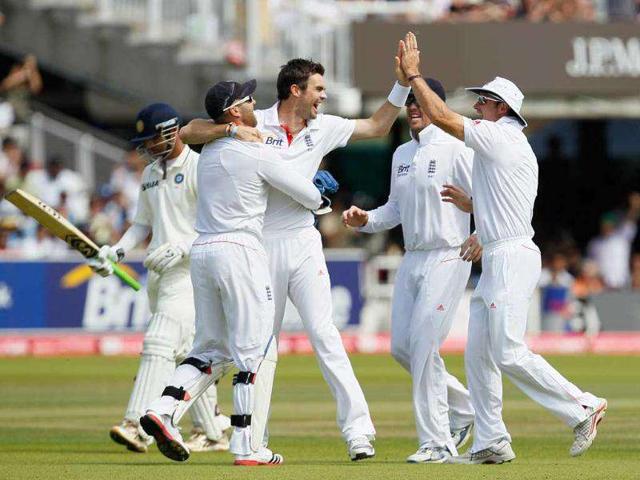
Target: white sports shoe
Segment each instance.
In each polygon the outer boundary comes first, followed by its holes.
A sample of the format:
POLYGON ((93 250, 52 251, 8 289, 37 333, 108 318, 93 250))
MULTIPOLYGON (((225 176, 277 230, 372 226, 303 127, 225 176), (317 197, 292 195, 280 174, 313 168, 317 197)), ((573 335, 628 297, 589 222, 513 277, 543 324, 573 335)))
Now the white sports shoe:
POLYGON ((463 455, 457 456, 453 456, 448 459, 447 463, 458 464, 500 464, 511 461, 516 458, 516 456, 511 447, 510 443, 503 439, 502 441, 485 449, 473 453, 469 452, 463 455))
POLYGON ((607 404, 606 398, 601 400, 598 406, 594 408, 588 408, 589 416, 574 428, 575 438, 570 450, 570 455, 575 457, 583 454, 591 445, 597 434, 597 426, 606 414, 607 404))
POLYGON ((147 414, 140 418, 140 425, 148 435, 153 436, 161 453, 167 457, 175 461, 185 461, 189 458, 190 452, 183 440, 178 428, 173 426, 168 415, 164 415, 158 414, 148 409, 147 414))
POLYGON ((375 451, 369 439, 365 436, 359 436, 352 439, 347 442, 348 449, 348 453, 352 461, 356 461, 364 459, 371 458, 375 456, 375 451))
POLYGON ((407 463, 434 463, 438 464, 447 462, 448 459, 452 457, 451 453, 447 447, 422 447, 415 453, 406 458, 407 463))
POLYGON ((146 453, 148 450, 148 446, 152 443, 153 439, 150 437, 145 437, 139 432, 138 425, 130 420, 125 420, 119 425, 115 425, 110 429, 109 434, 113 441, 119 444, 125 445, 128 450, 141 453, 146 453))
POLYGON ((185 443, 190 452, 213 452, 228 451, 230 447, 229 438, 226 433, 218 440, 209 439, 203 431, 199 429, 194 429, 191 434, 190 438, 185 443))
POLYGON ((285 462, 282 455, 274 453, 269 449, 262 446, 258 452, 248 455, 236 455, 234 465, 241 466, 276 466, 285 462))
POLYGON ((465 445, 472 436, 472 432, 474 425, 473 421, 471 423, 459 429, 451 429, 451 435, 452 439, 456 448, 459 449, 465 445))

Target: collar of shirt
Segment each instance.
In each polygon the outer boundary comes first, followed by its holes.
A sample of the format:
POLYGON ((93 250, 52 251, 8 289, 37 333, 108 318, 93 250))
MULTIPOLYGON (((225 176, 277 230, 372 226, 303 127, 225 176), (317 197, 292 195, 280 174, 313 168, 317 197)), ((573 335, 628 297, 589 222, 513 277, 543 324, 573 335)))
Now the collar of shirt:
MULTIPOLYGON (((274 127, 281 127, 278 115, 278 110, 279 102, 276 102, 273 106, 266 110, 264 116, 264 122, 265 126, 274 127)), ((307 120, 307 128, 311 130, 318 130, 320 127, 318 119, 307 120)))
MULTIPOLYGON (((181 168, 190 152, 190 148, 185 145, 182 151, 178 157, 174 159, 167 160, 167 171, 178 168, 181 168)), ((152 168, 161 173, 163 172, 161 162, 156 160, 152 163, 152 168)))
POLYGON ((505 116, 499 119, 496 123, 498 124, 502 124, 514 126, 520 130, 524 130, 524 125, 522 125, 522 123, 513 117, 505 116))
POLYGON ((418 139, 415 138, 413 132, 409 132, 414 142, 418 142, 420 146, 423 146, 438 142, 438 143, 450 141, 454 139, 445 132, 436 126, 432 124, 430 124, 421 131, 420 131, 418 135, 418 139))

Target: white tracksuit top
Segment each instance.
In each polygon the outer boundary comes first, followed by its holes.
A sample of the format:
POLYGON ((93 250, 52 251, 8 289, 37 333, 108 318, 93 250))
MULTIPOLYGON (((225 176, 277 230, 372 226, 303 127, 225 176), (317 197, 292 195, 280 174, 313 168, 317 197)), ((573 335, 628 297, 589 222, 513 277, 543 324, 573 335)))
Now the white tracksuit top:
POLYGON ((261 240, 265 212, 267 207, 267 201, 271 186, 288 195, 307 209, 317 209, 321 203, 320 193, 310 180, 286 167, 275 151, 260 143, 250 143, 228 138, 224 138, 205 145, 200 155, 198 166, 198 194, 195 230, 201 234, 214 234, 238 232, 249 232, 261 240))
POLYGON ((368 223, 360 231, 372 233, 392 228, 401 223, 406 251, 429 250, 440 248, 460 246, 469 235, 470 223, 470 216, 451 204, 442 201, 440 194, 444 184, 453 184, 463 189, 467 194, 471 195, 471 176, 473 152, 461 142, 434 125, 430 125, 420 132, 418 142, 414 139, 398 147, 394 153, 393 158, 389 199, 386 204, 369 212, 368 223))
POLYGON ((509 117, 503 117, 496 122, 464 118, 464 132, 465 144, 475 152, 472 177, 474 188, 473 195, 474 217, 476 227, 480 240, 484 244, 516 237, 533 237, 534 231, 531 224, 538 183, 538 166, 536 157, 522 131, 523 127, 517 120, 509 117))

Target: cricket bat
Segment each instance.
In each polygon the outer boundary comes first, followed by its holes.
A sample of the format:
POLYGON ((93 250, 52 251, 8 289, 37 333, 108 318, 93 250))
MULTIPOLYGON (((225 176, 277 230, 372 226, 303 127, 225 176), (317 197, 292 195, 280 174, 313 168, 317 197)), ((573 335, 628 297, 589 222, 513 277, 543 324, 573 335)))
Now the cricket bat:
MULTIPOLYGON (((65 241, 69 246, 78 251, 86 258, 91 258, 97 255, 99 248, 96 244, 57 211, 46 203, 32 195, 19 189, 6 193, 5 198, 27 215, 33 218, 44 227, 52 234, 65 241)), ((130 276, 115 263, 112 262, 114 272, 124 283, 128 285, 136 291, 140 290, 141 286, 135 279, 130 276)))

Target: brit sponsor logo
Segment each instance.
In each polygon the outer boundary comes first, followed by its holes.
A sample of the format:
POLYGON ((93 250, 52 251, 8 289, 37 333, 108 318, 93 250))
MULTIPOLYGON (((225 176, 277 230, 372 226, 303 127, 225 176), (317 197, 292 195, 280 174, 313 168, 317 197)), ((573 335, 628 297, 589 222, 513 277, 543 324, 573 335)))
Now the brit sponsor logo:
POLYGON ((0 282, 0 310, 7 310, 11 308, 13 304, 13 300, 12 291, 9 285, 3 282, 0 282))
POLYGON ((404 176, 408 174, 410 167, 410 165, 408 164, 403 164, 398 167, 397 174, 398 178, 400 176, 404 176))
POLYGON ((267 136, 265 140, 265 145, 268 145, 274 147, 282 148, 284 140, 281 138, 273 137, 271 136, 267 136))

